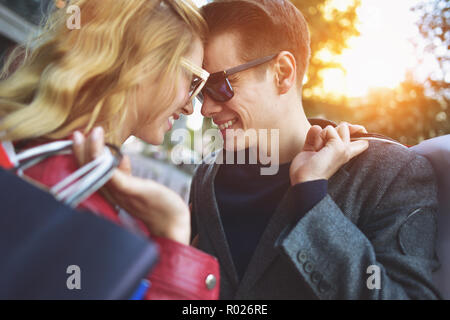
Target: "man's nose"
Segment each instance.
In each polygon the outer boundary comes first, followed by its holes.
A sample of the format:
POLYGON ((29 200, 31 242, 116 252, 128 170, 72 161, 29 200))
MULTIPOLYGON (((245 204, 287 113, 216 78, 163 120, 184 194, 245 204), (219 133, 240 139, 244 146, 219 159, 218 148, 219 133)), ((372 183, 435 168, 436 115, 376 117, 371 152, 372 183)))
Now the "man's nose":
POLYGON ((204 96, 204 101, 201 110, 201 112, 203 116, 208 118, 212 118, 214 114, 218 113, 222 111, 222 106, 216 102, 207 95, 204 96))

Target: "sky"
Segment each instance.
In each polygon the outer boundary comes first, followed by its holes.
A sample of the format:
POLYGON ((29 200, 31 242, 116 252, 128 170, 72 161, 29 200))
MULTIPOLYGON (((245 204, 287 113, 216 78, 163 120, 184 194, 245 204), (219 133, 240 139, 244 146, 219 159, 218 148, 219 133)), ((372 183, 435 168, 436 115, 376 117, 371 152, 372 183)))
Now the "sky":
MULTIPOLYGON (((420 57, 410 41, 412 38, 421 39, 414 22, 418 19, 410 9, 421 0, 362 0, 357 12, 359 21, 358 28, 361 36, 348 40, 349 47, 339 56, 333 56, 325 51, 320 53, 322 58, 340 62, 344 68, 345 72, 339 69, 327 69, 321 75, 324 81, 324 92, 334 96, 361 97, 367 94, 371 88, 393 88, 403 81, 408 70, 413 69, 419 79, 424 78, 430 69, 436 68, 435 61, 425 55, 420 57), (417 61, 419 57, 423 59, 422 67, 417 68, 417 61)), ((200 106, 196 106, 193 116, 188 117, 188 126, 195 130, 201 126, 200 106)), ((329 0, 330 4, 338 9, 345 10, 350 0, 329 0)), ((200 6, 206 3, 206 0, 193 0, 200 6)))
MULTIPOLYGON (((324 90, 350 97, 362 97, 373 87, 382 87, 393 88, 403 81, 408 70, 414 70, 418 78, 423 78, 429 69, 434 67, 432 58, 423 56, 422 70, 417 70, 418 53, 410 40, 414 39, 421 40, 415 25, 417 18, 415 13, 410 10, 420 0, 362 0, 361 6, 357 11, 359 22, 358 28, 361 36, 349 39, 349 48, 338 57, 330 57, 325 51, 324 56, 340 62, 346 71, 346 74, 337 69, 325 71, 322 75, 324 82, 324 90)), ((333 0, 341 5, 347 0, 333 0)))

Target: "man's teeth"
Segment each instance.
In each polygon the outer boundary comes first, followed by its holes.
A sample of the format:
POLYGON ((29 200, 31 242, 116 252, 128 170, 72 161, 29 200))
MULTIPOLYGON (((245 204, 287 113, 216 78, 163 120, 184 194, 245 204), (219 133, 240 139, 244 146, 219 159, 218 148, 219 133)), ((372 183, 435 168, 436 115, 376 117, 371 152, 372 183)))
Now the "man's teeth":
POLYGON ((236 119, 232 120, 231 120, 225 123, 218 126, 220 130, 224 130, 232 126, 236 121, 236 119))
POLYGON ((171 124, 172 126, 174 124, 174 120, 175 121, 173 116, 171 116, 170 118, 169 116, 169 121, 171 124))

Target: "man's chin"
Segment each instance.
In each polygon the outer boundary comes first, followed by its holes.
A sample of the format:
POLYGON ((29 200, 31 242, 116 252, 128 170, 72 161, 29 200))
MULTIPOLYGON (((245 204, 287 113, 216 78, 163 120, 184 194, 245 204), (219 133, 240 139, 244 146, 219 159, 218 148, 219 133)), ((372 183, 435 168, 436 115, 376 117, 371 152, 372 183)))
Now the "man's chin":
POLYGON ((244 150, 249 148, 250 146, 249 142, 247 139, 243 139, 238 137, 233 137, 235 138, 228 139, 224 139, 224 150, 230 152, 236 152, 244 150))

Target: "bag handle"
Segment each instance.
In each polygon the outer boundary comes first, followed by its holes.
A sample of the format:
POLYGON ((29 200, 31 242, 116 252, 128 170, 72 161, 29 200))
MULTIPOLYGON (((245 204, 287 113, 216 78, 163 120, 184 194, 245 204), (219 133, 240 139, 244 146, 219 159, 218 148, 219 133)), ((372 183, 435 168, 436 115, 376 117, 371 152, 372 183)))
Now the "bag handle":
MULTIPOLYGON (((73 208, 83 201, 103 186, 111 177, 115 168, 117 168, 123 157, 119 147, 107 143, 102 155, 83 166, 47 190, 58 200, 73 208)), ((19 153, 16 155, 17 165, 10 170, 23 178, 23 171, 33 166, 54 155, 67 154, 72 154, 73 141, 68 140, 47 143, 31 148, 19 153)))

